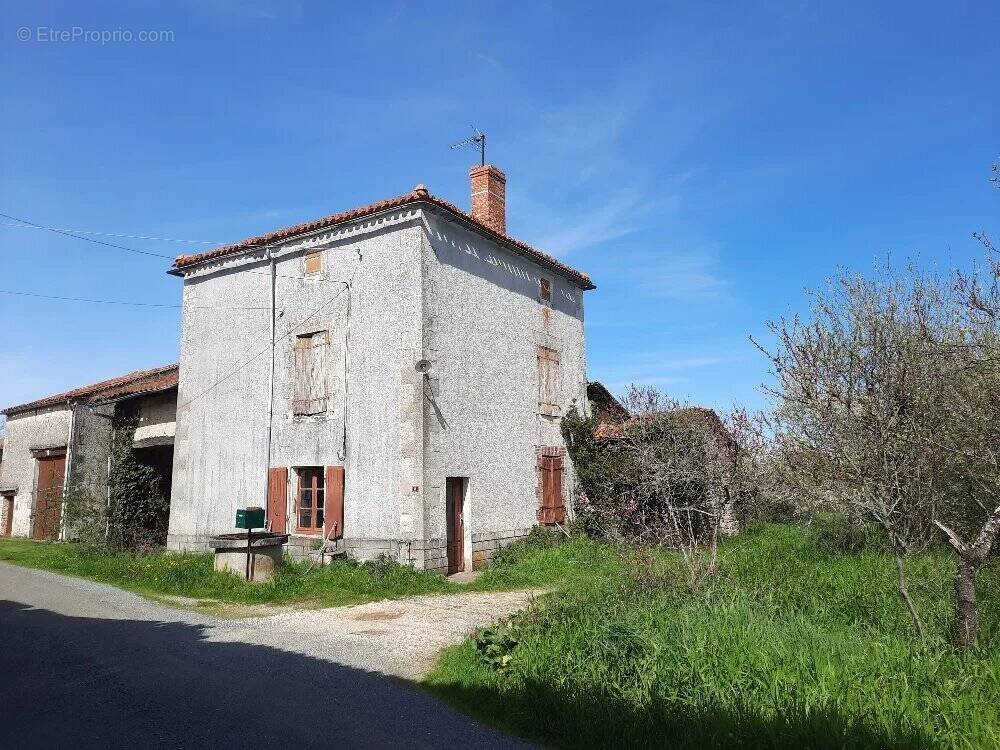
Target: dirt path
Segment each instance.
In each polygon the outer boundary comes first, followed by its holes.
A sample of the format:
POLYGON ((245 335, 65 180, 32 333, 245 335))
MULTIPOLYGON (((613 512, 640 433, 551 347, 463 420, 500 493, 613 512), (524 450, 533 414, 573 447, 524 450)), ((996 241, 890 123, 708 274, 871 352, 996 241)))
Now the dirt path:
POLYGON ((332 658, 340 663, 388 675, 412 679, 420 679, 432 668, 441 649, 459 643, 475 630, 528 606, 541 590, 420 596, 401 600, 389 600, 353 606, 284 613, 267 617, 220 621, 212 629, 211 640, 250 642, 273 646, 318 658, 332 658))

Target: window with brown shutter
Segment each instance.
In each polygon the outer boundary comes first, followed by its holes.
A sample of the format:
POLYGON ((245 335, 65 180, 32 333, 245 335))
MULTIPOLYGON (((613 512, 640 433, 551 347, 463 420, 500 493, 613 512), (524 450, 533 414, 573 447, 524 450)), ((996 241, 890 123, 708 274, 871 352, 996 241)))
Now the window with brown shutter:
POLYGON ((304 269, 305 275, 316 275, 321 273, 322 269, 322 255, 321 251, 314 251, 306 254, 304 258, 304 269))
POLYGON ((557 350, 539 346, 537 350, 538 378, 538 413, 555 417, 560 411, 559 403, 560 399, 560 356, 557 350))
POLYGON ((566 514, 563 490, 563 481, 565 449, 557 447, 543 447, 538 449, 537 459, 539 507, 538 514, 538 520, 540 524, 547 525, 565 522, 566 514))
POLYGON ((326 412, 328 399, 327 384, 327 355, 329 347, 329 336, 327 330, 298 336, 295 342, 294 357, 295 377, 293 403, 293 414, 298 415, 312 415, 326 412))

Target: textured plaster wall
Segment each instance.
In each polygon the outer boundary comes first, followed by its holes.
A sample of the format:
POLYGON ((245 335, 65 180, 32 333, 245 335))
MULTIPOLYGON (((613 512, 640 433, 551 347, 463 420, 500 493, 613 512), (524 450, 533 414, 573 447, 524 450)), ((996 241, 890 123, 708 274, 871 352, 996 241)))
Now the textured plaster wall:
POLYGON ((134 437, 134 441, 137 445, 148 440, 147 444, 169 444, 175 436, 176 425, 177 391, 173 389, 165 392, 136 398, 139 414, 139 420, 134 437))
POLYGON ((40 448, 67 447, 72 412, 68 406, 58 406, 8 417, 6 427, 3 462, 0 468, 0 489, 16 489, 12 528, 13 536, 30 536, 34 494, 36 479, 36 461, 30 450, 40 448))
MULTIPOLYGON (((419 392, 410 373, 421 352, 419 301, 421 232, 414 209, 405 209, 388 216, 373 218, 276 248, 277 345, 275 349, 273 419, 270 465, 291 467, 287 498, 292 506, 296 467, 345 464, 345 537, 396 540, 412 533, 414 503, 412 487, 421 483, 419 392), (306 417, 292 415, 295 335, 329 330, 328 389, 330 400, 326 414, 306 417), (318 278, 304 278, 304 252, 323 250, 323 272, 318 278), (354 279, 350 290, 338 282, 354 279)), ((270 274, 262 252, 256 259, 230 259, 185 279, 180 371, 169 545, 173 548, 202 547, 207 535, 232 530, 236 508, 265 502, 270 353, 270 274), (258 307, 263 309, 224 311, 198 309, 219 305, 258 307)))
POLYGON ((426 507, 424 520, 427 539, 445 539, 445 477, 468 476, 465 522, 467 564, 472 561, 473 543, 489 535, 494 543, 536 524, 537 498, 536 445, 562 446, 557 418, 537 414, 537 345, 559 350, 561 360, 559 398, 562 413, 575 399, 581 406, 585 403, 586 385, 582 290, 574 284, 447 219, 429 215, 425 255, 425 353, 433 365, 425 414, 427 425, 425 463, 426 507), (539 276, 552 280, 552 307, 539 303, 539 276))

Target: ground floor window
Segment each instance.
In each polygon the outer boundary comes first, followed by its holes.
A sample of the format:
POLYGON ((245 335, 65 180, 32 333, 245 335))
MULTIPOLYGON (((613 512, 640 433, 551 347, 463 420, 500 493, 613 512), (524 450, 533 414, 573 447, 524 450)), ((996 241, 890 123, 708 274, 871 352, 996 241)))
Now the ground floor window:
POLYGON ((322 533, 324 525, 325 498, 324 467, 303 467, 298 470, 298 484, 296 508, 297 526, 297 531, 305 533, 322 533))

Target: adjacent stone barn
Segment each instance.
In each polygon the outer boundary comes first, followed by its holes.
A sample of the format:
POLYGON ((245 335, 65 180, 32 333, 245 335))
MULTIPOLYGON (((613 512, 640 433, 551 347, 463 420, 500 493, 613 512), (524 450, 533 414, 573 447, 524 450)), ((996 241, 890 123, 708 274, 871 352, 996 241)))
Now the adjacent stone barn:
POLYGON ((178 366, 174 365, 136 372, 8 408, 2 412, 7 418, 3 461, 0 465, 0 534, 43 539, 63 539, 73 536, 65 521, 65 503, 69 488, 100 498, 107 492, 108 455, 113 416, 121 409, 133 409, 138 417, 134 448, 138 459, 156 466, 166 483, 172 474, 172 449, 178 366))
POLYGON ((485 564, 495 549, 528 533, 533 525, 560 523, 570 512, 572 475, 559 429, 559 418, 573 402, 586 409, 584 291, 595 288, 588 276, 506 235, 504 173, 490 165, 472 169, 472 211, 468 214, 419 187, 404 195, 175 261, 172 272, 183 279, 183 317, 175 458, 168 546, 175 550, 204 550, 211 535, 232 530, 237 508, 266 504, 269 528, 291 534, 296 549, 325 545, 363 559, 384 555, 419 568, 456 572, 485 564))

